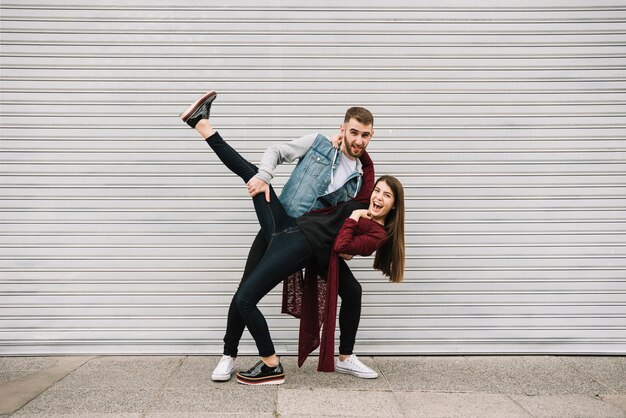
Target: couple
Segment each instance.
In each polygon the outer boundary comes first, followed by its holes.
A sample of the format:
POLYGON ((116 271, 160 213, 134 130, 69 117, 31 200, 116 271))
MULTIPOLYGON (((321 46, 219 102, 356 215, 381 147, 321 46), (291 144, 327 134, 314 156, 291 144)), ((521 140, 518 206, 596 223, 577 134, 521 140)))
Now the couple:
POLYGON ((261 229, 252 246, 241 283, 232 300, 228 314, 224 353, 212 376, 212 380, 229 380, 232 376, 239 341, 246 325, 255 341, 262 360, 248 370, 237 374, 237 382, 251 385, 284 383, 284 370, 275 351, 267 324, 256 304, 277 285, 285 280, 282 310, 300 318, 299 366, 318 345, 320 349, 318 370, 343 372, 364 378, 376 378, 377 373, 362 363, 353 353, 361 307, 361 287, 344 261, 355 255, 369 256, 376 251, 374 268, 380 270, 394 282, 402 282, 404 267, 404 192, 401 184, 395 177, 383 176, 375 182, 373 164, 365 150, 373 135, 373 116, 366 109, 355 107, 348 110, 338 136, 332 141, 320 134, 307 135, 297 140, 271 147, 265 153, 258 167, 247 161, 226 143, 209 123, 210 106, 218 95, 209 91, 181 113, 182 120, 199 132, 223 163, 246 183, 261 229), (299 160, 279 199, 269 184, 277 164, 299 160), (342 299, 339 315, 340 334, 339 361, 334 366, 334 337, 337 295, 342 299), (302 268, 307 268, 306 281, 301 278, 302 268))

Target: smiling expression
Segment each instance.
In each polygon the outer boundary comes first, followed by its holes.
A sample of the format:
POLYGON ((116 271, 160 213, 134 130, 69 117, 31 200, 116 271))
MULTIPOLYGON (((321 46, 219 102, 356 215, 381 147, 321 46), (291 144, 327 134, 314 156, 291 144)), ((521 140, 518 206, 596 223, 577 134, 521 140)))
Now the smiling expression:
POLYGON ((376 184, 370 198, 369 212, 373 220, 384 225, 385 218, 394 207, 395 203, 395 198, 393 192, 387 183, 383 179, 376 184))

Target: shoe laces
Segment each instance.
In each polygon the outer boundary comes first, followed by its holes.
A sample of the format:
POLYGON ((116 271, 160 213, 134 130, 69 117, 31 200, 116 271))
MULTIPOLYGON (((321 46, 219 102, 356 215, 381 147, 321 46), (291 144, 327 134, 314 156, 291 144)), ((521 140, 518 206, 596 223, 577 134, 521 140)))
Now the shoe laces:
POLYGON ((228 367, 234 362, 234 360, 231 356, 225 355, 223 355, 219 362, 217 367, 227 368, 228 367))
POLYGON ((220 363, 229 363, 234 360, 233 359, 231 356, 228 356, 224 354, 220 360, 220 363))
POLYGON ((349 362, 349 363, 362 371, 370 371, 373 369, 371 369, 359 360, 357 356, 353 354, 345 360, 349 362))

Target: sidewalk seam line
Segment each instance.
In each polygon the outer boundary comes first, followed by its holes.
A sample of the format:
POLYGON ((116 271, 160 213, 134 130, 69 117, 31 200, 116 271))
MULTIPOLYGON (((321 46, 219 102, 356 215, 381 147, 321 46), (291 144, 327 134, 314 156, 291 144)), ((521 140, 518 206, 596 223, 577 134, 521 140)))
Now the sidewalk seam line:
POLYGON ((390 391, 395 402, 402 417, 406 417, 408 416, 403 407, 396 394, 396 392, 393 388, 390 381, 386 375, 381 365, 378 361, 376 356, 372 356, 372 359, 380 373, 380 374, 384 379, 387 384, 388 389, 385 391, 390 391))
POLYGON ((141 414, 142 418, 145 418, 149 414, 151 409, 161 397, 169 382, 174 374, 181 368, 183 363, 186 361, 189 356, 185 356, 178 360, 178 364, 173 370, 167 378, 165 379, 163 384, 151 401, 147 404, 145 409, 141 414))
MULTIPOLYGON (((584 376, 586 376, 607 389, 608 391, 615 392, 613 393, 607 393, 610 394, 617 394, 617 392, 612 388, 598 379, 593 375, 589 374, 589 373, 579 369, 572 364, 570 364, 563 359, 564 358, 560 356, 556 356, 559 362, 560 362, 566 366, 569 367, 584 376)), ((597 393, 596 392, 595 397, 601 396, 601 394, 597 394, 597 393)))
MULTIPOLYGON (((480 370, 482 374, 495 388, 499 390, 504 390, 491 379, 489 375, 479 362, 476 362, 475 366, 480 370)), ((517 405, 532 418, 536 418, 532 413, 525 408, 514 399, 510 396, 513 395, 504 391, 502 394, 509 398, 513 403, 517 405)), ((471 363, 469 356, 462 356, 465 360, 471 363)))
POLYGON ((69 371, 60 379, 59 379, 28 401, 16 410, 10 413, 9 417, 15 414, 35 400, 39 398, 43 394, 60 382, 66 378, 71 374, 82 367, 89 362, 95 358, 100 356, 90 356, 86 361, 82 363, 77 367, 69 371))

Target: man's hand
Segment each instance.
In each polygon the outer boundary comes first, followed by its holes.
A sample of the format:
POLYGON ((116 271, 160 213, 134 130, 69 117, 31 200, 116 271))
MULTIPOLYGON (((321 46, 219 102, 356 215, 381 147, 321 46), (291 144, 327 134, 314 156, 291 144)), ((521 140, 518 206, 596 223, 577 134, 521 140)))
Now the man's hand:
POLYGON ((262 180, 256 177, 252 177, 247 183, 247 190, 251 197, 253 197, 261 193, 265 193, 265 198, 268 203, 270 202, 270 189, 269 184, 262 180))
POLYGON ((339 253, 338 256, 343 259, 347 261, 351 260, 353 257, 353 255, 341 253, 339 253))

